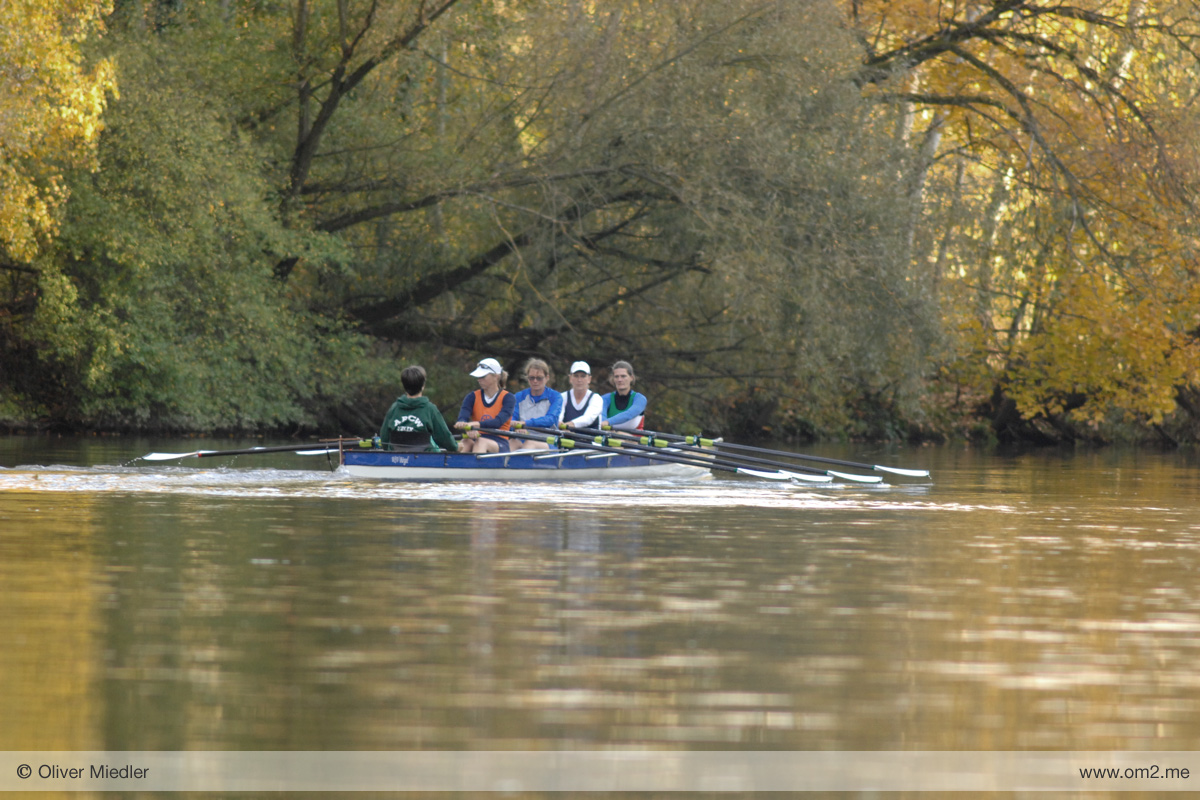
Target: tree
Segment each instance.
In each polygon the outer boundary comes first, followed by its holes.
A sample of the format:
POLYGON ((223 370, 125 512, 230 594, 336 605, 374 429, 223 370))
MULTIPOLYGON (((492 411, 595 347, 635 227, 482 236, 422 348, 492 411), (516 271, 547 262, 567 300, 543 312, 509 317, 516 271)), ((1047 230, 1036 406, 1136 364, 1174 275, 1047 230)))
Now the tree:
MULTIPOLYGON (((53 269, 34 263, 40 251, 55 234, 59 210, 68 195, 63 179, 64 169, 92 167, 97 138, 102 127, 101 114, 110 95, 115 92, 112 64, 104 59, 89 63, 82 54, 83 41, 102 30, 101 20, 110 5, 105 1, 85 0, 48 4, 27 0, 15 0, 0 7, 0 276, 0 360, 9 361, 9 355, 36 345, 28 340, 26 327, 38 309, 39 295, 53 291, 60 278, 53 269)), ((0 408, 14 402, 9 378, 0 394, 0 408)))
POLYGON ((100 21, 111 4, 94 0, 78 0, 50 5, 29 0, 15 0, 4 5, 0 36, 0 250, 9 269, 16 263, 28 262, 37 252, 39 238, 54 233, 55 212, 65 198, 61 182, 61 170, 71 165, 89 165, 101 126, 101 116, 107 97, 114 89, 111 63, 103 60, 87 65, 81 53, 81 42, 103 28, 100 21))
MULTIPOLYGON (((287 163, 287 194, 293 216, 349 242, 359 256, 353 269, 332 274, 326 265, 288 261, 280 265, 289 280, 321 284, 329 293, 326 311, 345 310, 369 334, 392 341, 433 343, 505 357, 512 365, 534 353, 564 364, 583 353, 599 361, 632 356, 646 374, 721 393, 740 392, 746 379, 771 387, 796 414, 820 417, 817 427, 844 425, 847 395, 890 393, 912 399, 912 376, 936 328, 894 247, 893 206, 904 187, 877 178, 888 156, 886 113, 863 105, 850 83, 852 41, 838 37, 833 5, 740 2, 658 4, 630 1, 591 8, 578 3, 438 4, 431 15, 377 29, 376 7, 338 6, 337 28, 314 25, 315 4, 298 4, 293 49, 297 55, 296 102, 276 102, 253 117, 299 133, 287 163), (817 392, 812 380, 833 373, 817 392)), ((697 390, 698 406, 681 392, 676 414, 714 412, 697 390)))
POLYGON ((1041 434, 1054 437, 1105 436, 1099 425, 1124 418, 1156 426, 1175 410, 1177 399, 1197 385, 1197 255, 1193 234, 1196 158, 1190 130, 1195 82, 1194 23, 1187 4, 1095 1, 1075 6, 1029 0, 999 0, 953 7, 931 2, 855 3, 847 9, 859 30, 864 54, 858 80, 871 95, 912 108, 914 122, 937 134, 940 145, 928 176, 922 246, 915 259, 939 281, 949 320, 963 333, 963 356, 953 371, 977 395, 991 394, 996 425, 1010 430, 1015 410, 1024 420, 1042 421, 1041 434))
MULTIPOLYGON (((308 364, 318 343, 330 343, 342 359, 378 353, 434 357, 466 385, 458 367, 486 352, 514 366, 535 353, 559 364, 632 358, 664 424, 734 425, 755 431, 784 419, 793 431, 895 434, 919 409, 918 389, 939 332, 932 281, 909 259, 917 168, 895 169, 906 148, 891 135, 903 121, 892 107, 863 98, 856 85, 858 51, 831 2, 567 2, 299 0, 283 4, 196 1, 120 4, 109 41, 127 87, 102 143, 100 174, 73 173, 76 198, 53 259, 59 269, 53 303, 42 301, 41 346, 27 351, 29 391, 108 425, 240 426, 312 423, 314 407, 335 405, 308 364), (240 392, 217 397, 210 387, 232 375, 240 392)), ((336 387, 345 397, 374 394, 364 382, 336 387)))
POLYGON ((53 291, 45 289, 26 335, 39 346, 24 353, 27 369, 14 379, 27 397, 41 398, 57 424, 100 426, 109 429, 236 430, 314 426, 340 407, 342 394, 396 374, 367 357, 366 342, 336 320, 315 316, 274 275, 279 253, 301 253, 316 258, 337 258, 339 247, 327 237, 289 229, 281 223, 273 189, 263 178, 263 153, 234 127, 223 97, 211 94, 193 60, 176 48, 170 34, 133 34, 110 51, 121 68, 122 98, 111 106, 97 153, 100 170, 77 170, 66 177, 72 193, 57 240, 43 258, 54 267, 53 291))

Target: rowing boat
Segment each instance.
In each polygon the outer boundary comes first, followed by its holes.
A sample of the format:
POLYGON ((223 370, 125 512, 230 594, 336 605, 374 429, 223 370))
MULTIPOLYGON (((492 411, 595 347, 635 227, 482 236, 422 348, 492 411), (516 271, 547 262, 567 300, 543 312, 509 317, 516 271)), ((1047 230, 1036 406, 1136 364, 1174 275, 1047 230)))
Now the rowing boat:
POLYGON ((553 448, 502 453, 472 454, 380 451, 372 441, 345 437, 323 440, 315 447, 308 444, 216 451, 204 450, 181 453, 148 453, 141 459, 154 461, 291 451, 303 455, 339 455, 339 469, 353 477, 405 481, 597 481, 703 478, 717 471, 765 480, 828 483, 835 479, 859 483, 881 483, 881 477, 783 463, 780 458, 815 461, 918 478, 929 477, 928 471, 862 463, 727 443, 720 440, 665 434, 630 438, 638 441, 610 440, 606 432, 576 431, 566 435, 535 429, 531 431, 508 431, 505 436, 545 442, 553 448), (724 447, 775 456, 772 460, 726 452, 724 447))
POLYGON ((712 476, 705 467, 661 461, 638 456, 579 450, 557 451, 519 451, 512 453, 474 454, 414 453, 383 452, 375 450, 343 450, 342 455, 342 470, 353 477, 405 481, 531 481, 545 482, 668 479, 698 479, 712 476))

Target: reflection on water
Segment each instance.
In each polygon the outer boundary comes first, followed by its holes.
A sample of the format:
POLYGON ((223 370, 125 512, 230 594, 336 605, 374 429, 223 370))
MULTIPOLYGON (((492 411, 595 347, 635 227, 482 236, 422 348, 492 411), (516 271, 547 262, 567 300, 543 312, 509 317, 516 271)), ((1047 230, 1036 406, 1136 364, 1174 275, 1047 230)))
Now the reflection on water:
POLYGON ((986 456, 964 451, 924 450, 892 463, 933 468, 934 485, 812 489, 719 478, 703 484, 393 485, 353 481, 323 469, 144 467, 113 458, 111 464, 0 468, 0 619, 18 646, 0 650, 0 718, 0 749, 575 749, 614 744, 765 749, 1189 750, 1200 737, 1200 595, 1200 482, 1186 457, 1107 453, 1090 456, 986 456))
POLYGON ((96 746, 103 704, 95 689, 102 669, 97 638, 99 631, 97 603, 92 583, 101 568, 93 554, 94 532, 89 498, 77 498, 67 507, 45 502, 46 496, 14 493, 0 496, 0 673, 0 749, 88 749, 96 746))

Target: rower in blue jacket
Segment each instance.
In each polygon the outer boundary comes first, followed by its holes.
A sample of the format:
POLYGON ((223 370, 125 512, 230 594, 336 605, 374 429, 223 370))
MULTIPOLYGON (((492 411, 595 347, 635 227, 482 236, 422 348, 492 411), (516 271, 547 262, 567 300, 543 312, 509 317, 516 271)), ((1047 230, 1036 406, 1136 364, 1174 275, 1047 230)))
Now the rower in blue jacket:
MULTIPOLYGON (((549 387, 551 376, 550 368, 546 362, 540 359, 529 359, 524 368, 524 377, 529 386, 515 394, 513 418, 514 427, 518 421, 525 428, 556 428, 563 406, 563 397, 559 392, 549 387)), ((543 441, 528 439, 519 442, 514 440, 511 449, 548 449, 548 444, 543 441)))

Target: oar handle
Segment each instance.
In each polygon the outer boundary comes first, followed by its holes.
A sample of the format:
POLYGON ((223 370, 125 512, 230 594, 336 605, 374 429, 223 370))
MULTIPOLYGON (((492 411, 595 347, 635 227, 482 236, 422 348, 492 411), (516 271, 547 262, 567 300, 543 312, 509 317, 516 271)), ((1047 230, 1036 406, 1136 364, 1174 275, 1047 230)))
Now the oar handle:
POLYGON ((575 448, 593 450, 599 452, 621 454, 634 454, 652 460, 696 466, 701 466, 711 469, 733 472, 739 472, 739 467, 723 461, 692 457, 686 454, 670 454, 655 452, 648 452, 649 448, 633 446, 624 447, 624 443, 617 441, 610 444, 600 444, 587 439, 585 435, 580 433, 560 435, 558 431, 540 428, 526 428, 536 433, 513 433, 510 429, 508 433, 517 437, 549 442, 564 449, 575 448))
MULTIPOLYGON (((591 437, 591 446, 621 448, 652 458, 668 458, 691 464, 709 466, 730 471, 745 470, 751 462, 777 467, 781 465, 764 460, 742 457, 728 457, 692 446, 682 446, 678 451, 664 454, 658 448, 678 447, 664 440, 652 440, 648 437, 640 437, 627 432, 600 431, 597 435, 594 428, 564 433, 566 437, 573 437, 576 442, 591 437)), ((783 464, 793 473, 804 473, 814 475, 825 475, 825 471, 783 464)), ((549 429, 536 428, 531 430, 545 431, 549 429)))

